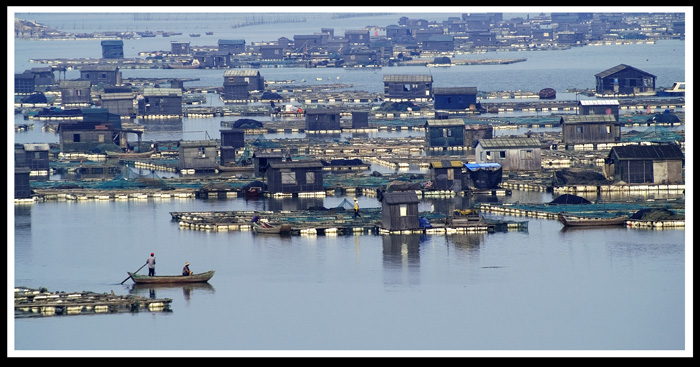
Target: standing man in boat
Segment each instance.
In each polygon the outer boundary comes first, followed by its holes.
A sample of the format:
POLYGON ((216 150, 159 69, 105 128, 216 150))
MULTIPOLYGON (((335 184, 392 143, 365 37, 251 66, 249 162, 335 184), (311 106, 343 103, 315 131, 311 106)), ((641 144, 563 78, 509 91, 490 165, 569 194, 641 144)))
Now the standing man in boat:
POLYGON ((148 258, 146 263, 148 264, 148 275, 151 276, 155 276, 155 266, 156 262, 155 260, 154 253, 151 253, 150 257, 148 258))
POLYGON ((182 275, 184 276, 188 276, 192 275, 192 271, 190 271, 189 267, 190 263, 188 262, 187 261, 184 267, 183 266, 182 275))

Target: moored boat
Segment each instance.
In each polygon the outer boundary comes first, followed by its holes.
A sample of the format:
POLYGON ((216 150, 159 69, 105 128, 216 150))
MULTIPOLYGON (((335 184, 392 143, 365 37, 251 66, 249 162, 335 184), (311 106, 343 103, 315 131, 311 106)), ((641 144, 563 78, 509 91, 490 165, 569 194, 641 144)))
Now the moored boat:
POLYGON ((214 276, 214 271, 212 270, 206 272, 193 274, 189 276, 177 275, 155 276, 141 275, 129 272, 128 273, 133 282, 137 284, 162 284, 185 283, 202 283, 207 282, 214 276))
POLYGON ((131 158, 142 158, 149 157, 155 153, 156 153, 155 149, 150 151, 142 152, 124 152, 106 151, 105 153, 108 157, 131 158))
POLYGON ((292 228, 291 224, 286 224, 272 225, 268 223, 264 222, 253 222, 253 230, 257 233, 280 234, 289 234, 292 228))
POLYGON ((684 96, 685 94, 685 82, 674 82, 671 88, 664 88, 660 90, 657 92, 657 96, 669 97, 680 96, 684 96))
POLYGON ((595 227, 606 226, 621 225, 625 223, 630 217, 626 215, 622 215, 613 217, 595 217, 577 216, 571 215, 564 213, 558 213, 558 220, 565 226, 588 227, 595 227))

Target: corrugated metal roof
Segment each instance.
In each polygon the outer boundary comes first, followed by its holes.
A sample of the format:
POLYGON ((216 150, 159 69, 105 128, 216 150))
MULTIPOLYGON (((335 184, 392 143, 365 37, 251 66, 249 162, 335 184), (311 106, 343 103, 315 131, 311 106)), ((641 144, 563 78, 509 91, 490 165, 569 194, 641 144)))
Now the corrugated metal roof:
POLYGON ((542 142, 537 138, 495 138, 491 139, 480 139, 478 142, 482 147, 487 148, 507 148, 530 147, 540 147, 542 142))
POLYGON ((611 157, 614 153, 618 158, 625 159, 641 159, 664 160, 673 160, 684 159, 684 155, 679 145, 673 144, 668 144, 666 145, 636 145, 616 146, 611 149, 611 157))
POLYGON ((178 88, 143 88, 143 96, 175 96, 182 97, 182 90, 178 88))
POLYGON ((438 161, 434 162, 431 162, 430 165, 433 168, 459 168, 463 167, 463 162, 459 161, 438 161))
POLYGON ((621 64, 594 75, 596 76, 594 77, 604 78, 611 75, 628 68, 633 70, 650 76, 654 76, 655 77, 654 75, 649 73, 633 67, 625 64, 621 64))
POLYGON ((562 116, 561 121, 566 124, 573 124, 596 123, 605 123, 616 122, 615 115, 572 115, 570 116, 562 116))
POLYGON ((315 160, 302 160, 300 161, 296 161, 270 162, 269 165, 272 168, 322 168, 323 164, 319 161, 315 160))
POLYGON ((394 74, 390 75, 386 75, 382 78, 384 82, 432 82, 433 80, 432 75, 426 74, 394 74))
POLYGON ((192 141, 180 141, 179 144, 180 147, 199 147, 216 146, 217 144, 215 140, 196 140, 192 141))
POLYGON ((434 95, 465 95, 463 94, 473 95, 477 94, 477 87, 440 87, 438 88, 434 88, 433 91, 434 95))
POLYGON ((393 192, 387 192, 383 194, 383 200, 388 204, 407 204, 418 203, 420 202, 415 191, 395 191, 393 192))
POLYGON ((239 70, 226 70, 224 74, 225 77, 232 76, 257 76, 259 75, 259 71, 255 70, 243 69, 239 70))
POLYGON ((219 41, 218 39, 218 44, 237 45, 241 44, 245 44, 245 40, 243 39, 230 40, 226 40, 220 39, 219 41))
POLYGON ((26 143, 28 144, 23 144, 25 152, 26 151, 46 151, 50 150, 50 145, 47 143, 26 143))
POLYGON ((465 125, 465 124, 464 120, 458 118, 454 118, 452 119, 430 119, 426 121, 426 126, 456 126, 465 125))
POLYGON ((618 105, 620 104, 618 100, 599 100, 595 99, 597 100, 581 100, 580 99, 579 104, 584 106, 599 105, 618 105))

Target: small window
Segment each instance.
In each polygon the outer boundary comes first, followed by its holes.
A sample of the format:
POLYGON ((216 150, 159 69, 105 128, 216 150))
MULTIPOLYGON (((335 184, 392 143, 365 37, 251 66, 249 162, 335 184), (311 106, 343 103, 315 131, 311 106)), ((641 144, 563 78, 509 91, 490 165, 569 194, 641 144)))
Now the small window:
POLYGON ((296 184, 296 179, 295 172, 286 171, 282 171, 281 174, 281 180, 282 184, 287 184, 292 185, 296 184))
POLYGON ((80 134, 73 134, 73 142, 78 142, 82 141, 80 139, 80 134))
POLYGON ((606 128, 606 133, 610 134, 612 131, 612 127, 609 125, 607 125, 606 128))
POLYGON ((505 158, 506 156, 506 151, 500 151, 499 154, 500 158, 505 158))
POLYGON ((401 204, 399 207, 399 214, 402 218, 403 217, 407 216, 407 204, 401 204))
POLYGON ((306 172, 306 183, 309 184, 313 184, 315 181, 315 172, 306 172))

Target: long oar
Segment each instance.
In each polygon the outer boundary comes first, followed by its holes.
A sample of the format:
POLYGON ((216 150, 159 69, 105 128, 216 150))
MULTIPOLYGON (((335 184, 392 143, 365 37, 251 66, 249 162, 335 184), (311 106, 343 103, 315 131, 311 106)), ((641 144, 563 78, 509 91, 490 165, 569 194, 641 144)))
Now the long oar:
MULTIPOLYGON (((145 263, 145 264, 141 266, 138 270, 134 272, 134 274, 141 270, 143 267, 147 265, 147 263, 145 263)), ((130 276, 128 277, 121 282, 120 284, 122 284, 130 278, 132 277, 130 276)))

